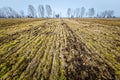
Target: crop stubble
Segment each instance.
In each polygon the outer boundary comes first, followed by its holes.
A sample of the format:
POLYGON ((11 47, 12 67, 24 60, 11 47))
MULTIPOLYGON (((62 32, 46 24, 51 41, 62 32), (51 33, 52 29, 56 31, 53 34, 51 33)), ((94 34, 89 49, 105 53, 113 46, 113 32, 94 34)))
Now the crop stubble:
MULTIPOLYGON (((69 80, 91 80, 102 79, 100 80, 108 79, 119 80, 120 78, 120 27, 118 26, 112 26, 94 22, 81 20, 77 19, 45 19, 37 20, 39 19, 31 21, 29 21, 21 23, 18 24, 14 22, 14 25, 9 25, 9 22, 5 27, 1 27, 0 34, 0 79, 3 80, 17 80, 15 79, 22 80, 69 80)), ((1 25, 5 24, 4 23, 3 21, 1 25)))

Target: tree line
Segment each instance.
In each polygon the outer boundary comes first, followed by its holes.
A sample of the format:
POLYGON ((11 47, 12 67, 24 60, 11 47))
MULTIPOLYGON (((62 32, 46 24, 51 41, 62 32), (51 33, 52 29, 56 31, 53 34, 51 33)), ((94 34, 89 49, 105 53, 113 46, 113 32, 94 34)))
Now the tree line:
MULTIPOLYGON (((55 11, 53 11, 50 5, 44 5, 46 6, 42 5, 39 5, 37 8, 37 9, 32 5, 28 5, 27 14, 26 16, 25 13, 22 9, 19 13, 10 7, 6 7, 0 8, 0 18, 58 18, 63 16, 61 16, 62 14, 60 13, 56 14, 55 11)), ((114 10, 106 10, 102 12, 96 14, 98 15, 95 15, 95 9, 93 8, 89 8, 87 11, 85 7, 80 7, 82 8, 78 8, 74 9, 68 8, 66 13, 66 17, 71 18, 81 18, 85 17, 92 18, 96 17, 97 18, 112 18, 116 17, 114 15, 114 10)))
POLYGON ((96 14, 98 15, 95 15, 95 9, 94 8, 90 8, 86 11, 85 7, 80 7, 82 8, 78 8, 74 9, 68 8, 67 13, 67 17, 72 18, 81 18, 85 17, 92 18, 115 18, 114 14, 114 10, 106 10, 102 12, 96 14))
POLYGON ((28 7, 27 11, 28 9, 27 14, 26 16, 24 12, 22 9, 19 13, 10 7, 4 7, 0 9, 0 18, 43 18, 47 17, 48 18, 52 17, 52 9, 50 5, 45 5, 45 8, 43 5, 39 5, 38 8, 39 9, 34 9, 36 8, 32 5, 28 5, 28 7))

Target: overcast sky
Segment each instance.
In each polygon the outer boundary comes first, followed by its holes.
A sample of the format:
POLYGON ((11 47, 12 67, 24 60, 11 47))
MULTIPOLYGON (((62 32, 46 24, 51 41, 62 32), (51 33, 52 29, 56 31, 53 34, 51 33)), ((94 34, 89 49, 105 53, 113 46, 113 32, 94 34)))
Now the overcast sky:
POLYGON ((93 8, 91 7, 95 8, 97 14, 97 12, 100 12, 106 10, 113 10, 115 11, 115 15, 118 16, 120 16, 120 0, 0 0, 0 8, 5 7, 11 7, 17 11, 19 12, 20 10, 24 10, 26 13, 28 5, 31 4, 37 9, 38 5, 41 4, 45 5, 47 4, 51 5, 52 9, 57 13, 60 13, 61 12, 64 17, 66 14, 67 8, 73 8, 71 9, 79 8, 83 6, 87 9, 85 10, 88 10, 88 8, 93 8))

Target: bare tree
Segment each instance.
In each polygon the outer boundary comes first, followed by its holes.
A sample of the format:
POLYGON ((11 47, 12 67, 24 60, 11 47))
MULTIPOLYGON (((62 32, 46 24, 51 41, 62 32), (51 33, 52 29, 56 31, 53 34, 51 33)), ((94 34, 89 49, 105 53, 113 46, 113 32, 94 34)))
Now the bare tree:
POLYGON ((1 9, 0 7, 0 18, 5 18, 3 11, 2 7, 1 9))
POLYGON ((46 5, 46 11, 47 17, 51 17, 52 13, 52 10, 50 5, 46 5))
POLYGON ((100 18, 106 18, 107 16, 107 11, 104 11, 96 14, 98 15, 95 17, 100 18))
POLYGON ((109 10, 107 11, 106 12, 107 18, 112 18, 114 14, 114 11, 113 10, 109 10))
POLYGON ((96 18, 100 18, 100 14, 98 12, 96 15, 96 18))
POLYGON ((76 8, 75 13, 75 15, 77 18, 80 17, 80 8, 76 8))
POLYGON ((36 12, 36 10, 33 5, 28 5, 28 16, 29 18, 33 18, 37 17, 36 12))
POLYGON ((20 17, 23 18, 25 17, 24 12, 22 9, 20 12, 20 17))
POLYGON ((99 14, 97 14, 97 17, 100 18, 110 18, 114 17, 113 14, 114 16, 114 11, 112 10, 106 10, 104 11, 99 14))
POLYGON ((56 18, 60 18, 60 14, 56 14, 55 16, 56 18))
POLYGON ((44 6, 43 5, 39 5, 38 7, 38 11, 39 17, 43 18, 45 13, 44 6))
POLYGON ((73 8, 71 11, 71 18, 74 18, 76 14, 76 12, 73 8))
POLYGON ((70 9, 72 8, 68 8, 67 12, 67 16, 70 17, 71 17, 72 10, 70 9))
POLYGON ((95 13, 95 12, 94 8, 90 8, 88 11, 88 15, 89 17, 93 17, 95 13))
POLYGON ((106 12, 100 12, 102 13, 96 15, 100 18, 105 18, 106 16, 106 12))
POLYGON ((81 7, 80 15, 81 19, 84 15, 85 13, 85 8, 83 7, 81 7))
POLYGON ((0 17, 5 18, 19 18, 20 17, 18 13, 10 7, 4 7, 0 9, 0 17))

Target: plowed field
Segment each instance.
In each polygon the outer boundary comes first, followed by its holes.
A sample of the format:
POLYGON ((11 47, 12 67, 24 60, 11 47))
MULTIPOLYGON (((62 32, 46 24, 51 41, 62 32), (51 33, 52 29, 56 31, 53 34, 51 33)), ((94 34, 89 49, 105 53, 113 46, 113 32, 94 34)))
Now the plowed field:
POLYGON ((0 19, 0 80, 120 80, 120 20, 108 20, 98 19, 100 20, 94 19, 85 20, 81 19, 28 19, 24 20, 23 18, 22 20, 16 19, 0 19))

